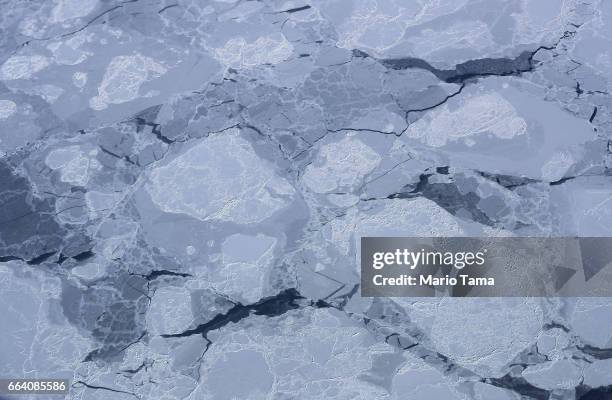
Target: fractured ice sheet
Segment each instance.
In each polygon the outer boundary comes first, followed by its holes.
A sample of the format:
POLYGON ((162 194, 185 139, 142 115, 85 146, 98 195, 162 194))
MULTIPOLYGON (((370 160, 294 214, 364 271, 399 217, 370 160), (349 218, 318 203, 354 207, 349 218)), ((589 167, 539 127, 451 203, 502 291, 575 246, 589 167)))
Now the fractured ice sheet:
POLYGON ((285 206, 295 191, 287 180, 277 175, 265 161, 258 158, 248 141, 244 140, 235 129, 222 135, 209 137, 169 163, 153 170, 151 176, 151 184, 146 188, 154 201, 163 211, 185 213, 202 220, 215 219, 244 223, 260 222, 285 206))
POLYGON ((350 190, 354 189, 360 181, 361 177, 372 171, 380 163, 380 155, 357 139, 348 138, 322 146, 319 154, 312 164, 307 166, 304 173, 303 179, 307 187, 313 191, 319 193, 324 193, 336 190, 350 190))
MULTIPOLYGON (((608 1, 462 0, 420 1, 318 0, 310 2, 151 0, 125 1, 55 0, 44 2, 5 1, 0 4, 0 312, 5 318, 0 327, 0 377, 43 377, 71 379, 69 399, 460 399, 602 399, 612 396, 612 301, 606 298, 516 299, 361 298, 359 288, 360 236, 610 236, 612 216, 612 4, 608 1)), ((594 292, 612 277, 611 266, 601 266, 586 283, 594 292)))

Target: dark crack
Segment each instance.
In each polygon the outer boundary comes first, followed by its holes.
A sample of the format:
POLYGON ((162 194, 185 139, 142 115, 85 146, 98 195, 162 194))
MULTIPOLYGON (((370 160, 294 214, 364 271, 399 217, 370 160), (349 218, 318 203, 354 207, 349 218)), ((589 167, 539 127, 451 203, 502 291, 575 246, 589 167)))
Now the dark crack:
POLYGON ((455 183, 433 183, 428 180, 434 174, 426 173, 419 175, 419 180, 416 184, 406 186, 402 191, 388 195, 386 199, 409 199, 417 197, 424 197, 432 201, 449 212, 454 215, 458 215, 459 211, 465 211, 469 212, 473 220, 490 226, 494 225, 495 221, 491 220, 485 213, 478 208, 480 197, 474 192, 462 193, 455 183))
POLYGON ((598 107, 595 106, 592 112, 592 113, 589 118, 589 122, 592 123, 594 120, 596 116, 598 111, 598 107))
POLYGON ((160 124, 154 122, 158 114, 161 109, 162 105, 155 105, 141 111, 137 114, 133 116, 131 120, 136 123, 137 132, 141 132, 144 127, 150 127, 153 134, 158 139, 164 143, 169 145, 177 141, 172 139, 171 139, 164 135, 163 135, 160 124))
POLYGON ((171 4, 164 7, 158 11, 158 14, 161 14, 169 9, 177 7, 179 7, 179 6, 176 2, 175 4, 171 4))
POLYGON ((103 386, 100 386, 89 384, 81 380, 77 380, 79 381, 74 382, 73 387, 78 387, 79 384, 84 386, 90 389, 99 390, 109 391, 112 392, 126 394, 138 398, 134 393, 118 389, 115 389, 103 386))
POLYGON ((595 346, 586 345, 576 347, 585 354, 589 355, 595 359, 604 360, 612 358, 612 348, 600 348, 595 346))
POLYGON ((163 276, 184 277, 192 277, 193 275, 186 273, 182 273, 174 271, 166 270, 156 270, 152 271, 148 274, 143 276, 147 281, 151 281, 163 276))
POLYGON ((57 252, 54 251, 50 252, 44 253, 28 261, 27 260, 27 264, 32 265, 38 265, 48 259, 56 253, 57 252))
POLYGON ((311 6, 309 5, 304 5, 306 6, 297 7, 281 11, 278 13, 289 13, 289 14, 298 12, 306 10, 311 9, 311 6))
POLYGON ((500 378, 487 378, 483 379, 483 382, 498 387, 510 390, 523 396, 529 399, 540 400, 548 400, 550 397, 550 392, 546 390, 537 387, 531 384, 521 377, 515 377, 508 374, 500 378))
POLYGON ((125 161, 130 164, 135 165, 137 164, 128 157, 130 156, 121 156, 109 150, 102 146, 99 146, 99 147, 103 153, 107 154, 114 158, 125 161))
POLYGON ((407 116, 410 113, 420 112, 424 112, 438 107, 444 104, 449 100, 454 97, 462 93, 462 92, 465 87, 465 83, 461 81, 461 86, 455 91, 447 96, 439 102, 430 106, 422 108, 414 109, 409 109, 405 111, 407 116))
POLYGON ((595 388, 591 388, 586 385, 580 385, 576 390, 576 400, 612 400, 612 385, 595 388))
POLYGON ((210 331, 219 329, 230 323, 236 323, 252 315, 262 315, 270 317, 280 316, 291 310, 301 308, 298 302, 305 299, 296 289, 291 288, 285 290, 274 296, 264 298, 255 303, 249 305, 235 304, 226 314, 219 314, 206 323, 198 325, 196 328, 190 329, 178 334, 166 334, 161 336, 166 338, 179 337, 186 337, 194 335, 200 335, 207 339, 207 336, 210 331))
MULTIPOLYGON (((532 71, 534 67, 533 58, 536 53, 543 49, 553 49, 543 46, 533 51, 525 51, 515 58, 487 58, 471 60, 458 64, 452 69, 439 69, 433 66, 428 62, 422 59, 413 57, 408 57, 389 59, 376 59, 385 67, 396 70, 417 69, 429 71, 439 79, 447 83, 451 83, 462 84, 468 80, 482 77, 495 76, 518 76, 523 73, 532 71)), ((363 57, 371 57, 362 51, 359 51, 353 55, 363 57)))
MULTIPOLYGON (((532 51, 524 51, 514 58, 486 58, 470 60, 455 65, 454 69, 440 69, 435 67, 428 62, 422 59, 414 57, 405 57, 389 59, 378 59, 361 50, 352 50, 353 57, 362 58, 371 58, 377 61, 387 68, 395 70, 418 69, 429 71, 439 79, 444 82, 448 83, 463 84, 470 80, 492 76, 519 76, 527 72, 532 72, 535 68, 534 58, 539 51, 546 50, 554 50, 563 40, 574 36, 576 31, 565 31, 561 37, 553 45, 547 46, 540 46, 532 51)), ((461 87, 458 92, 451 95, 451 97, 459 94, 463 87, 461 87)), ((423 111, 437 106, 437 105, 421 110, 412 110, 415 111, 423 111)))
POLYGON ((480 175, 485 178, 494 182, 508 189, 513 189, 517 187, 524 186, 530 184, 539 182, 538 180, 530 178, 524 177, 520 177, 511 175, 499 174, 490 173, 482 171, 475 171, 480 175))

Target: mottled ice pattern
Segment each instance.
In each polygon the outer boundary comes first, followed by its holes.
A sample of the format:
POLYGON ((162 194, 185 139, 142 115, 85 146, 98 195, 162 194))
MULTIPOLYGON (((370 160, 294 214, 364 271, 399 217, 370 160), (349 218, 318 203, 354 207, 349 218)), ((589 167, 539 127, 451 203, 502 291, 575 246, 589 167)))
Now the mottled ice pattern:
MULTIPOLYGON (((142 400, 215 399, 387 399, 391 400, 604 399, 612 397, 612 300, 605 298, 497 299, 361 298, 359 288, 360 236, 611 236, 612 230, 612 2, 567 0, 313 0, 309 1, 187 0, 0 0, 0 363, 0 378, 67 378, 71 381, 68 399, 142 400)), ((610 272, 604 269, 587 281, 596 288, 610 272)))

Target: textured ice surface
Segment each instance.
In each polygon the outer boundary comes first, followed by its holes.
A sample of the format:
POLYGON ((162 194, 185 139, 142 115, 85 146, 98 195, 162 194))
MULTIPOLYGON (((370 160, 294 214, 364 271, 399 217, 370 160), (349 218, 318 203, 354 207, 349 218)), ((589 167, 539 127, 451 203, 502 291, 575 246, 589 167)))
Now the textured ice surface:
POLYGON ((152 170, 151 184, 146 187, 153 200, 163 211, 175 213, 184 213, 202 220, 217 219, 247 224, 264 220, 286 205, 287 199, 296 192, 287 180, 277 175, 265 160, 260 160, 247 140, 242 139, 237 131, 233 130, 223 135, 210 137, 191 148, 168 164, 152 170))
POLYGON ((311 190, 318 193, 324 193, 342 190, 352 190, 362 181, 363 177, 372 171, 379 163, 381 158, 380 155, 357 139, 352 139, 348 137, 342 140, 322 146, 318 155, 311 164, 306 167, 303 178, 305 185, 311 190))
MULTIPOLYGON (((79 0, 0 1, 0 316, 0 378, 50 377, 71 379, 69 399, 454 399, 605 399, 612 395, 612 301, 606 298, 558 299, 510 299, 362 298, 359 293, 360 236, 609 236, 612 232, 612 5, 611 1, 461 0, 417 1, 380 0, 252 1, 79 0)), ((592 290, 609 281, 610 266, 587 278, 592 290)))

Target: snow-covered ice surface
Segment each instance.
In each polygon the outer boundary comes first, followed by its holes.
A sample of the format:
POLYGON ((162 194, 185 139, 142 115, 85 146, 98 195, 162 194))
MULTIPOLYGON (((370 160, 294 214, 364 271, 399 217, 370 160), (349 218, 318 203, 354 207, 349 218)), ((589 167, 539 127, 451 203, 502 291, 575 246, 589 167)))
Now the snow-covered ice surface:
POLYGON ((361 298, 359 294, 358 240, 362 236, 612 236, 612 2, 567 0, 314 0, 310 1, 188 0, 0 0, 0 378, 68 378, 71 384, 68 400, 295 399, 605 399, 612 395, 612 299, 361 298))

